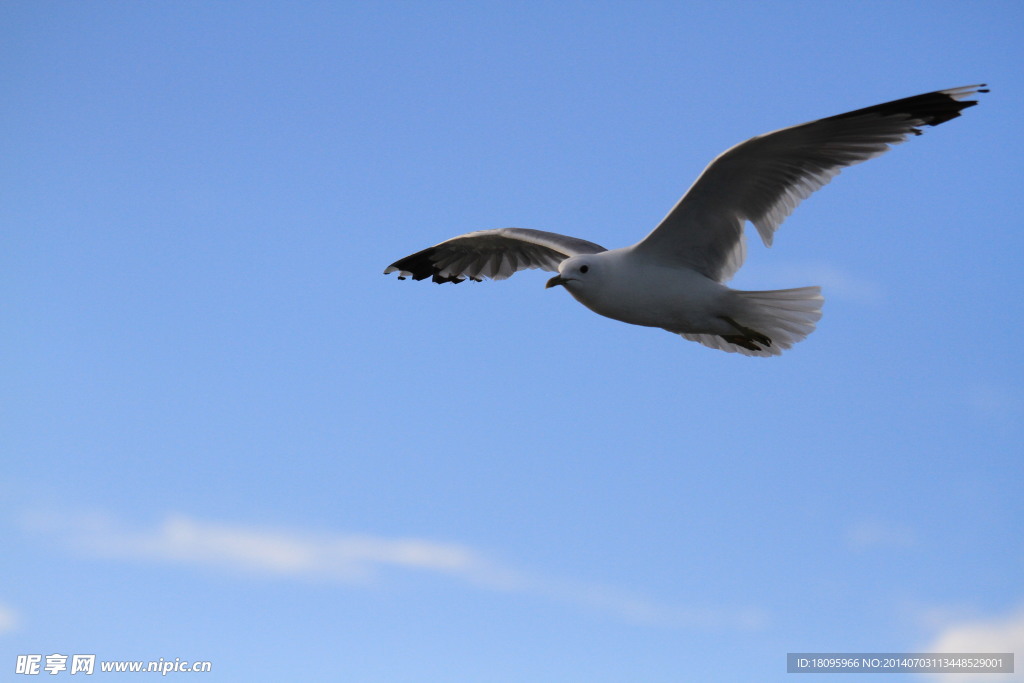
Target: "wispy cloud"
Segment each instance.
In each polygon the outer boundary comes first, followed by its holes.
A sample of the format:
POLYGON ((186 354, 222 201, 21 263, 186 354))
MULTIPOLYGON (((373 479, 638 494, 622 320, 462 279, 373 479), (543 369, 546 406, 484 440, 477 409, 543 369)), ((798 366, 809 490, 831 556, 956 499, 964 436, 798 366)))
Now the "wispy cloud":
MULTIPOLYGON (((932 641, 923 651, 938 653, 1017 653, 1018 657, 1024 652, 1024 606, 1007 615, 986 618, 962 619, 946 623, 932 641)), ((956 674, 930 675, 926 677, 937 683, 994 683, 1002 681, 1024 681, 1024 668, 1018 660, 1015 664, 1016 674, 956 674)))
POLYGON ((1019 418, 1024 412, 1024 398, 1021 393, 999 383, 988 381, 978 381, 968 386, 966 393, 966 401, 968 406, 976 415, 987 418, 1002 419, 1019 418))
POLYGON ((471 549, 462 545, 411 538, 387 538, 354 534, 331 534, 230 524, 200 520, 180 514, 171 514, 152 527, 129 527, 105 516, 63 517, 53 515, 35 516, 27 526, 59 537, 67 546, 84 553, 107 558, 145 560, 217 567, 222 569, 274 576, 332 580, 355 583, 372 581, 387 568, 400 568, 455 576, 495 588, 513 588, 519 580, 516 575, 488 561, 471 549))
POLYGON ((144 561, 199 566, 289 580, 323 580, 358 585, 380 580, 390 571, 419 572, 450 577, 483 589, 530 594, 609 613, 634 622, 667 626, 748 630, 762 627, 767 617, 757 609, 688 609, 665 605, 634 593, 596 583, 548 578, 505 565, 466 545, 416 538, 392 538, 358 534, 316 533, 293 529, 267 528, 200 520, 174 513, 152 527, 128 527, 108 517, 50 515, 34 517, 26 523, 26 529, 57 539, 60 544, 81 554, 112 559, 144 561))
POLYGON ((7 605, 0 604, 0 636, 13 632, 17 628, 19 620, 17 612, 12 608, 7 605))
POLYGON ((739 280, 731 286, 745 288, 779 288, 808 285, 817 285, 822 287, 827 298, 835 297, 864 304, 876 304, 884 298, 884 289, 881 284, 828 263, 759 264, 748 264, 741 273, 742 282, 750 281, 757 284, 752 285, 742 284, 739 280))
POLYGON ((863 551, 876 548, 891 549, 908 548, 914 546, 917 541, 915 534, 909 526, 885 520, 874 518, 859 521, 851 525, 846 531, 846 541, 849 548, 856 551, 863 551))

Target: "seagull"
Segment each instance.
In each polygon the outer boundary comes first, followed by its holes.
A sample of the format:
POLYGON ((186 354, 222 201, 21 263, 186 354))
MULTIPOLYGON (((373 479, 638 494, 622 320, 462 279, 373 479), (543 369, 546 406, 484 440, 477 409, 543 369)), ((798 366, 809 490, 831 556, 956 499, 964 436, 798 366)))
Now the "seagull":
POLYGON ((558 273, 546 282, 546 288, 561 286, 586 307, 603 316, 631 324, 659 328, 721 351, 759 357, 777 356, 813 332, 824 300, 819 286, 766 291, 737 291, 725 285, 745 260, 744 226, 752 222, 766 247, 771 246, 775 230, 803 199, 829 182, 845 167, 879 156, 911 135, 920 135, 924 126, 937 126, 961 115, 961 111, 978 103, 968 96, 988 92, 984 83, 921 94, 766 133, 737 144, 714 159, 655 229, 635 245, 609 250, 590 241, 541 230, 514 228, 480 230, 457 236, 394 262, 383 273, 399 272, 399 277, 443 283, 504 279, 523 269, 539 269, 558 273))

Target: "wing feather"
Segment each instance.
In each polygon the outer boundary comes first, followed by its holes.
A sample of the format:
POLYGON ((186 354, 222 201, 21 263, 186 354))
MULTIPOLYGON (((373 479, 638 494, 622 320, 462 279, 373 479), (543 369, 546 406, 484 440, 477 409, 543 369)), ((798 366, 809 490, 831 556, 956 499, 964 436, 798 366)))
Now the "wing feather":
POLYGON ((383 271, 387 274, 398 271, 400 280, 410 276, 414 281, 429 278, 438 283, 452 282, 458 283, 468 279, 479 281, 485 278, 499 280, 507 278, 520 270, 537 268, 555 272, 562 260, 576 255, 606 251, 604 247, 588 241, 545 231, 514 228, 504 228, 468 233, 448 240, 399 260, 383 271))
POLYGON ((633 248, 653 258, 691 267, 716 280, 727 281, 744 262, 743 227, 746 220, 752 222, 766 246, 771 246, 774 232, 800 202, 832 180, 843 168, 879 156, 911 135, 920 135, 922 126, 936 126, 959 116, 962 110, 978 103, 963 98, 987 91, 982 84, 922 94, 767 133, 738 144, 717 157, 655 229, 633 248))

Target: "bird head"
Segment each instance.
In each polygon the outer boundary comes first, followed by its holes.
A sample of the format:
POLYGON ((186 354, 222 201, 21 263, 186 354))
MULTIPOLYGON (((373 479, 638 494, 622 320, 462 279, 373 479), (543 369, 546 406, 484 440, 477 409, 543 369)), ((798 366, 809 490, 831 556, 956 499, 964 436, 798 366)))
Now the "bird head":
POLYGON ((559 266, 559 274, 548 280, 545 287, 549 288, 560 285, 571 291, 583 287, 589 279, 593 277, 594 267, 592 255, 572 257, 561 262, 559 266))

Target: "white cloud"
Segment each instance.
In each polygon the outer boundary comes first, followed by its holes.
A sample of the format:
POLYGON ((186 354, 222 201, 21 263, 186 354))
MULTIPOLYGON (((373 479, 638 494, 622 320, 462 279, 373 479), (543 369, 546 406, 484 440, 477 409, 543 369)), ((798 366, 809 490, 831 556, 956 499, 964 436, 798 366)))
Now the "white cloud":
POLYGON ((821 286, 827 299, 833 297, 864 304, 876 304, 884 298, 884 289, 879 283, 854 274, 830 264, 821 262, 797 264, 748 264, 731 286, 739 288, 767 289, 814 285, 821 286), (748 281, 755 283, 750 285, 739 283, 748 281))
POLYGON ((1019 392, 993 382, 979 381, 968 386, 966 394, 966 401, 969 408, 977 415, 982 417, 1002 419, 1017 418, 1024 412, 1024 401, 1019 392))
POLYGON ((13 631, 17 628, 19 621, 18 615, 14 609, 4 604, 0 604, 0 636, 4 635, 13 631))
MULTIPOLYGON (((1018 658, 1024 653, 1024 607, 1006 616, 983 619, 964 619, 947 623, 923 651, 937 653, 1016 653, 1018 658)), ((1019 661, 1015 661, 1015 674, 955 674, 929 675, 927 679, 938 683, 1000 683, 1006 681, 1024 681, 1024 669, 1019 661)))
POLYGON ((516 582, 516 576, 493 564, 465 546, 410 538, 385 538, 362 535, 314 533, 203 521, 173 513, 155 527, 130 529, 108 518, 98 516, 62 519, 56 516, 36 517, 30 527, 60 536, 70 546, 85 553, 111 558, 148 560, 211 566, 257 574, 357 582, 370 580, 389 567, 424 571, 461 577, 490 587, 508 587, 516 582))
POLYGON ((858 551, 863 551, 875 548, 896 549, 913 547, 916 543, 916 538, 912 529, 908 526, 879 519, 868 519, 859 521, 848 528, 846 534, 847 545, 852 549, 858 551))
POLYGON ((151 528, 129 528, 107 517, 35 516, 25 524, 29 530, 59 539, 61 543, 81 553, 107 558, 159 562, 208 567, 286 579, 337 581, 356 585, 379 579, 388 571, 410 571, 446 576, 485 589, 535 595, 613 614, 633 622, 681 627, 748 630, 762 627, 767 618, 756 609, 684 609, 663 605, 644 597, 596 583, 550 579, 521 571, 492 560, 473 548, 461 544, 414 538, 390 538, 357 534, 313 533, 290 529, 276 529, 203 521, 175 513, 151 528))

